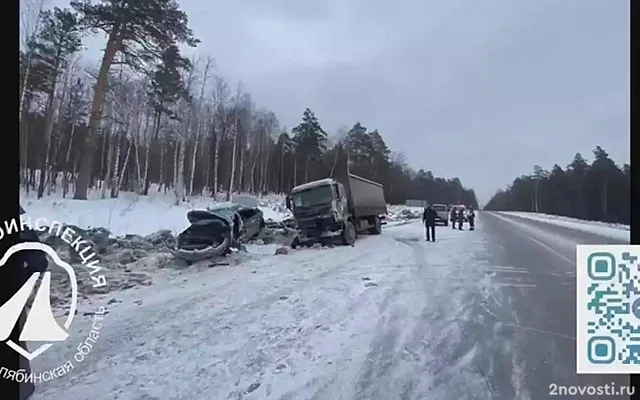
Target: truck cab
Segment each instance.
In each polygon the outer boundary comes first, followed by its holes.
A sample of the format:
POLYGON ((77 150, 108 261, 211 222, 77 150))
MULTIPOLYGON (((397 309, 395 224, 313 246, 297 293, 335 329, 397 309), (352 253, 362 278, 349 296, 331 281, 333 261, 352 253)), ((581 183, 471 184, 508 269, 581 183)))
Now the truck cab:
POLYGON ((349 211, 347 194, 343 184, 331 178, 328 178, 303 184, 293 188, 287 199, 287 208, 291 210, 298 226, 300 242, 305 242, 312 239, 327 238, 335 236, 339 236, 350 216, 349 211))

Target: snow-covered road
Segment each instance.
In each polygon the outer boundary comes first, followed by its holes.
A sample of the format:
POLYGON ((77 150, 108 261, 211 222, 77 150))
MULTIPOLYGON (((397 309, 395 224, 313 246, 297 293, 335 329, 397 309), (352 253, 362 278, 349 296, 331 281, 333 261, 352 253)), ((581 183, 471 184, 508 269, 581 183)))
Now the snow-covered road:
MULTIPOLYGON (((465 325, 472 321, 482 325, 482 317, 476 307, 492 295, 491 266, 484 258, 486 241, 483 231, 469 232, 440 228, 438 242, 426 243, 419 223, 387 228, 381 236, 364 236, 352 247, 298 250, 283 256, 266 256, 242 266, 217 268, 120 295, 108 313, 93 352, 68 375, 39 385, 35 399, 249 399, 357 399, 426 398, 450 398, 489 397, 487 381, 471 364, 486 344, 466 337, 465 325)), ((73 355, 74 347, 90 330, 90 317, 75 324, 72 338, 41 356, 35 363, 35 371, 51 368, 73 355)))
MULTIPOLYGON (((34 399, 125 400, 324 399, 328 400, 453 399, 548 399, 549 385, 628 383, 628 377, 575 375, 575 244, 612 241, 595 235, 517 217, 479 213, 477 231, 459 231, 446 227, 437 228, 438 242, 425 242, 420 222, 384 228, 381 236, 364 236, 352 247, 298 250, 282 256, 264 255, 234 267, 215 267, 117 294, 118 302, 112 303, 93 351, 69 374, 39 385, 34 399)), ((79 315, 70 339, 44 353, 34 364, 34 371, 49 370, 70 357, 90 329, 91 318, 79 315)))

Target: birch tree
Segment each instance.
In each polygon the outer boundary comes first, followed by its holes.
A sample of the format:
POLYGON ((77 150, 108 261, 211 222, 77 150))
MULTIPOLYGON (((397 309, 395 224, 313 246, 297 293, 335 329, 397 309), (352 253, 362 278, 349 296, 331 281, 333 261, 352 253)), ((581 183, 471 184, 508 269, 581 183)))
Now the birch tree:
POLYGON ((220 144, 226 137, 228 122, 228 105, 231 95, 228 84, 224 78, 219 75, 215 77, 215 88, 213 93, 214 109, 215 114, 213 120, 212 129, 212 133, 214 145, 213 174, 213 181, 212 196, 216 198, 219 186, 219 176, 220 144))
POLYGON ((22 63, 21 62, 22 77, 19 90, 19 123, 21 122, 24 108, 25 92, 31 71, 33 52, 33 43, 40 30, 40 25, 42 13, 45 5, 45 0, 20 0, 20 28, 19 32, 20 38, 20 51, 22 63))

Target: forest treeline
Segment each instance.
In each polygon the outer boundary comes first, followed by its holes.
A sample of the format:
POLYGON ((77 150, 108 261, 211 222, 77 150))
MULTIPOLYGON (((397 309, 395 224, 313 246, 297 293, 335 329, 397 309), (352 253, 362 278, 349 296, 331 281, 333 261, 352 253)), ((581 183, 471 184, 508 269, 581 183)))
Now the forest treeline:
POLYGON ((629 164, 618 166, 601 147, 597 146, 593 152, 594 158, 590 165, 579 152, 564 169, 556 163, 549 172, 538 165, 534 166, 532 174, 518 177, 504 190, 499 190, 486 205, 483 209, 494 211, 526 211, 557 215, 589 220, 630 224, 631 196, 631 169, 629 164))
POLYGON ((429 172, 411 170, 402 154, 391 152, 379 132, 356 122, 352 127, 328 134, 313 111, 301 105, 301 122, 290 130, 282 126, 274 112, 256 105, 242 83, 230 83, 219 72, 211 56, 184 57, 180 50, 183 45, 194 47, 200 42, 191 32, 186 14, 172 0, 103 0, 99 2, 70 1, 70 7, 43 10, 33 3, 23 11, 21 31, 20 72, 20 160, 22 185, 40 197, 58 191, 76 199, 86 199, 90 190, 99 190, 103 197, 117 197, 121 189, 146 195, 152 186, 175 193, 177 203, 190 195, 244 192, 259 193, 289 191, 293 186, 312 180, 344 173, 349 165, 350 171, 384 184, 388 203, 401 203, 410 198, 421 198, 436 202, 477 204, 474 191, 464 187, 458 178, 446 179, 435 177, 429 172), (99 64, 92 69, 83 58, 83 39, 93 33, 102 33, 108 38, 99 64))

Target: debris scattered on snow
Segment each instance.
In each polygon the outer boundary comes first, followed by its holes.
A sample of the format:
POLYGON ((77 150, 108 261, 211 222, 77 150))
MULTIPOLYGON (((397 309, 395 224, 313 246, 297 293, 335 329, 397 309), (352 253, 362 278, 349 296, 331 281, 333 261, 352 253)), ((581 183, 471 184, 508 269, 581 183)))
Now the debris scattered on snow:
MULTIPOLYGON (((100 260, 99 266, 106 277, 107 286, 95 289, 87 268, 82 268, 80 258, 58 235, 41 232, 40 239, 55 249, 62 258, 69 262, 77 273, 78 291, 82 301, 96 294, 104 294, 152 284, 158 273, 180 274, 187 269, 191 271, 201 271, 211 267, 235 265, 248 258, 259 256, 286 255, 290 253, 290 245, 297 233, 296 224, 282 196, 272 195, 257 199, 265 219, 265 226, 257 237, 230 254, 222 262, 217 259, 189 264, 177 261, 169 250, 175 246, 177 234, 184 228, 186 211, 216 202, 208 197, 194 198, 179 206, 172 205, 173 197, 162 199, 160 195, 143 197, 130 193, 121 193, 121 197, 114 199, 90 199, 84 203, 52 196, 39 199, 23 194, 26 208, 31 215, 45 216, 49 221, 68 221, 67 227, 89 241, 100 260), (163 226, 170 229, 152 230, 163 226), (160 214, 164 215, 161 220, 156 217, 160 214)), ((53 308, 63 308, 68 305, 71 292, 67 274, 59 268, 49 268, 52 272, 51 299, 53 308)), ((389 206, 387 219, 392 225, 421 218, 421 209, 402 206, 389 206)), ((318 249, 335 247, 331 244, 318 244, 311 247, 318 249)), ((120 301, 115 298, 110 298, 109 305, 120 301)))
POLYGON ((247 394, 252 392, 258 389, 261 385, 261 383, 259 382, 254 382, 247 388, 246 392, 247 394))

